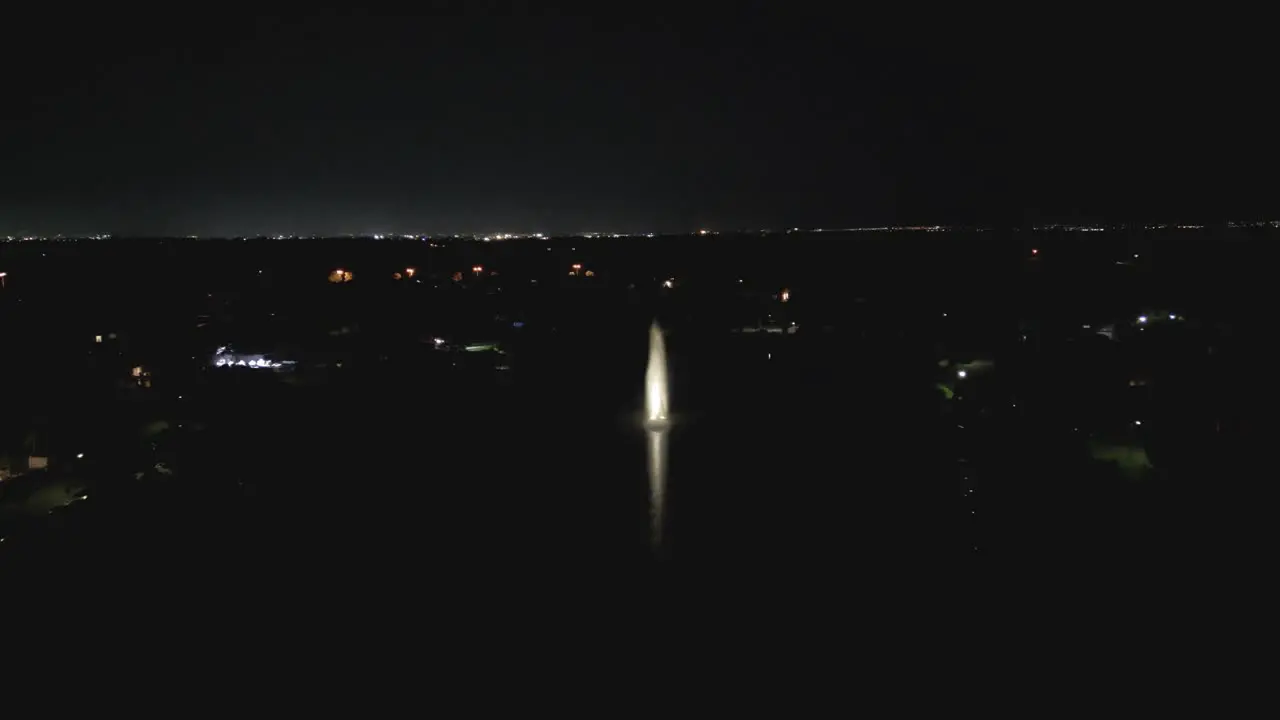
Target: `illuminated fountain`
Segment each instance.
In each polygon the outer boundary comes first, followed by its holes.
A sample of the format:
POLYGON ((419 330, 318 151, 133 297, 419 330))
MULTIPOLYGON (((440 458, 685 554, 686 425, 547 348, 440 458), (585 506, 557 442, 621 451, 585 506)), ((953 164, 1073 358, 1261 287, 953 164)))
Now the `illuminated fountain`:
POLYGON ((648 362, 645 375, 645 427, 648 441, 647 446, 650 501, 650 535, 651 547, 656 553, 662 545, 665 513, 665 497, 667 478, 667 448, 669 424, 668 407, 669 390, 664 336, 656 321, 650 327, 648 362))

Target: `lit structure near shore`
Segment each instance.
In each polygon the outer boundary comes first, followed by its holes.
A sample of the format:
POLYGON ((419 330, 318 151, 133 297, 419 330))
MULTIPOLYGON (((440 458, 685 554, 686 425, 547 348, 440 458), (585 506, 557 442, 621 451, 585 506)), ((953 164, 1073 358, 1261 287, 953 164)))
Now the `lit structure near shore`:
POLYGON ((237 354, 226 346, 221 346, 216 350, 211 363, 216 367, 244 367, 252 369, 269 369, 278 370, 295 365, 294 361, 273 361, 260 354, 237 354))
POLYGON ((662 547, 665 513, 665 499, 667 476, 667 448, 669 424, 669 388, 664 336, 656 321, 650 327, 648 362, 645 375, 645 427, 647 438, 647 447, 650 501, 650 541, 652 550, 656 552, 662 547))

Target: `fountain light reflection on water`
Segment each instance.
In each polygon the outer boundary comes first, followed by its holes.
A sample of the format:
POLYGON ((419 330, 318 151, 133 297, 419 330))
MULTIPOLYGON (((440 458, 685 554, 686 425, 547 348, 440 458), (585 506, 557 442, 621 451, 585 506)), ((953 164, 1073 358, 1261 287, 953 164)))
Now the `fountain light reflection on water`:
POLYGON ((669 390, 665 344, 661 328, 656 321, 651 325, 649 336, 649 352, 645 378, 645 425, 648 438, 647 446, 650 502, 650 537, 651 547, 656 553, 662 546, 665 515, 665 502, 667 475, 667 448, 669 421, 669 390))

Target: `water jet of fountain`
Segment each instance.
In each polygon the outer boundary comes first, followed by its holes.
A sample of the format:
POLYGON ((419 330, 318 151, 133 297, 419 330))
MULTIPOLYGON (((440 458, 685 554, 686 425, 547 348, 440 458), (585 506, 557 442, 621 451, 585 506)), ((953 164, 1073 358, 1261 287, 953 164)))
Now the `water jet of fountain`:
POLYGON ((650 537, 651 549, 656 553, 661 547, 663 539, 667 474, 667 447, 669 423, 668 411, 669 391, 665 342, 661 329, 656 321, 650 326, 648 362, 645 375, 645 427, 648 441, 647 446, 650 502, 650 537))

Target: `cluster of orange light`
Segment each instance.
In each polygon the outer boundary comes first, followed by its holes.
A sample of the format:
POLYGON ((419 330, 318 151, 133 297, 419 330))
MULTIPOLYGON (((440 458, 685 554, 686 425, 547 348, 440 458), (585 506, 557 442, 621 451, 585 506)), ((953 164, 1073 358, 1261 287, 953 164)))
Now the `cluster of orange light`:
POLYGON ((482 265, 476 265, 471 268, 473 273, 478 275, 483 273, 484 269, 482 265))
POLYGON ((353 273, 340 268, 338 268, 331 272, 328 277, 329 282, 334 283, 343 283, 352 281, 353 277, 353 273))
POLYGON ((788 302, 790 298, 790 294, 789 290, 784 288, 780 293, 779 298, 781 302, 788 302))
POLYGON ((393 273, 393 279, 400 280, 404 277, 412 278, 416 272, 415 268, 409 267, 411 268, 406 268, 403 274, 399 272, 393 273))

